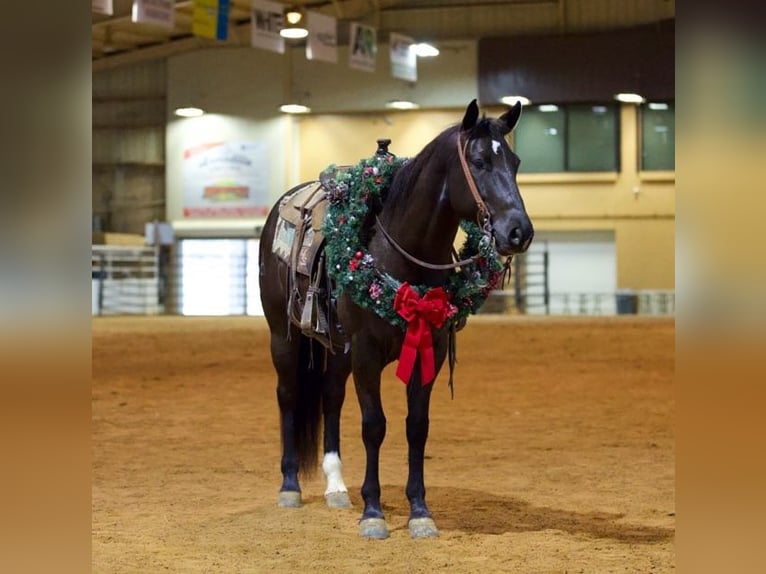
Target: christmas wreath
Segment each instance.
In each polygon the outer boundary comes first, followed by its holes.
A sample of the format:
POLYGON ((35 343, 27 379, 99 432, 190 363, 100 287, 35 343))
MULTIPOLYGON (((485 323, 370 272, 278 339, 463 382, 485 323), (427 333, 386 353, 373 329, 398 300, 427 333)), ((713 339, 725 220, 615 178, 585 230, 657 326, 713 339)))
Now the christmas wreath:
MULTIPOLYGON (((395 174, 408 160, 390 154, 374 156, 348 168, 340 169, 331 164, 321 177, 326 183, 329 203, 322 229, 326 242, 329 275, 334 284, 334 296, 347 293, 357 305, 373 311, 388 322, 405 330, 411 324, 396 307, 397 292, 403 297, 402 287, 406 285, 421 298, 443 291, 446 296, 444 320, 456 323, 479 309, 491 291, 497 287, 503 275, 503 265, 491 239, 477 224, 465 220, 460 223, 467 237, 459 252, 460 260, 476 257, 472 262, 450 272, 449 278, 443 287, 434 288, 423 285, 408 285, 377 269, 374 258, 368 251, 362 239, 363 229, 373 200, 383 201, 395 174)), ((438 321, 430 321, 440 327, 438 321)))

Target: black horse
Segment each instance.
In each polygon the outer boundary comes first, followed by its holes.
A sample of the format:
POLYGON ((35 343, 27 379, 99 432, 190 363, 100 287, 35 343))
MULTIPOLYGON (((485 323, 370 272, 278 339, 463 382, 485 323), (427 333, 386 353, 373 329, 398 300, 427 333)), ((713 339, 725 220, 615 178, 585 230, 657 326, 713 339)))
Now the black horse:
MULTIPOLYGON (((429 427, 429 405, 433 379, 446 359, 456 323, 455 311, 460 308, 449 278, 460 277, 470 284, 472 274, 456 275, 484 260, 477 254, 465 261, 454 261, 453 241, 462 222, 478 222, 484 249, 489 244, 496 255, 507 256, 527 250, 534 233, 515 180, 520 161, 504 139, 516 125, 522 111, 519 103, 498 118, 480 118, 475 99, 468 106, 461 123, 443 131, 416 156, 400 165, 378 201, 370 201, 370 215, 365 219, 360 236, 360 252, 330 256, 329 300, 335 343, 329 352, 316 339, 305 335, 288 316, 286 311, 291 289, 306 290, 305 281, 291 282, 290 265, 273 253, 279 215, 274 208, 265 223, 260 242, 260 288, 263 307, 271 332, 271 354, 278 378, 277 395, 281 416, 283 481, 279 498, 280 506, 300 506, 299 473, 308 474, 316 467, 320 421, 324 418, 324 457, 322 465, 327 480, 326 499, 329 507, 351 506, 341 473, 340 444, 340 415, 348 376, 352 372, 362 416, 362 436, 367 455, 365 476, 361 490, 364 506, 359 528, 360 536, 386 539, 388 532, 381 506, 379 474, 379 450, 386 434, 386 420, 381 401, 381 370, 399 357, 401 368, 409 351, 408 368, 396 372, 405 380, 408 410, 406 422, 409 470, 406 491, 410 504, 410 532, 413 537, 435 536, 439 534, 425 500, 424 453, 429 427), (359 304, 358 293, 385 301, 385 289, 396 290, 398 309, 409 290, 412 313, 397 323, 374 311, 376 306, 359 304), (354 294, 333 277, 332 271, 346 271, 364 267, 382 280, 354 294)), ((484 297, 497 283, 495 275, 481 288, 484 297)), ((344 217, 333 230, 346 232, 344 217)), ((332 226, 325 225, 325 234, 333 232, 332 226)), ((378 168, 367 168, 374 178, 378 168)))

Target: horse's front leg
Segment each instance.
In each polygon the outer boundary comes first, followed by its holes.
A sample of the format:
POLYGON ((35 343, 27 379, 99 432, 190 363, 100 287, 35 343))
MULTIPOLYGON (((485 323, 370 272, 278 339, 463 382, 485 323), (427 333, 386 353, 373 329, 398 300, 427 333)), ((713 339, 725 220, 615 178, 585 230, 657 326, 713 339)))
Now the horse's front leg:
MULTIPOLYGON (((407 388, 408 413, 406 421, 406 429, 408 444, 408 455, 409 471, 406 492, 410 505, 409 531, 413 538, 438 537, 438 530, 425 501, 426 492, 424 478, 424 468, 425 446, 427 441, 429 429, 429 414, 430 398, 434 383, 423 385, 420 376, 419 365, 416 365, 407 388)), ((434 351, 437 373, 445 359, 447 346, 445 337, 436 338, 434 351)))
POLYGON ((382 406, 380 388, 381 381, 380 377, 385 361, 379 346, 371 338, 358 334, 354 338, 352 365, 356 391, 361 411, 362 423, 362 437, 366 452, 366 470, 361 492, 364 502, 364 509, 359 525, 359 534, 364 537, 380 539, 387 538, 389 534, 381 505, 381 491, 379 477, 379 457, 380 449, 386 433, 386 420, 382 406))
POLYGON ((409 531, 413 538, 433 537, 438 535, 438 531, 426 504, 425 498, 426 492, 424 478, 424 463, 425 447, 428 436, 429 426, 429 408, 431 391, 433 387, 433 383, 423 386, 419 375, 413 375, 407 388, 408 412, 406 423, 406 429, 408 444, 408 455, 409 471, 406 492, 410 505, 409 531))

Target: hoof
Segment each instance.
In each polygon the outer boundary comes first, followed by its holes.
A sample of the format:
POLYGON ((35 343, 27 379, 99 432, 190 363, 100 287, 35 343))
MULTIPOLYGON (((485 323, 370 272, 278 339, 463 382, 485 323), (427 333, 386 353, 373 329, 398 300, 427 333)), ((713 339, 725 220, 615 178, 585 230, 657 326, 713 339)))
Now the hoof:
POLYGON ((385 520, 381 518, 368 518, 366 519, 362 519, 359 524, 359 534, 363 537, 375 539, 384 539, 388 538, 389 534, 385 520))
POLYGON ((411 538, 423 538, 438 537, 439 533, 434 521, 430 518, 426 517, 424 518, 414 518, 409 520, 409 527, 411 538))
POLYGON ((351 507, 351 502, 347 492, 334 492, 325 494, 326 503, 329 508, 347 508, 351 507))
POLYGON ((278 506, 288 508, 297 508, 301 506, 301 493, 297 491, 281 491, 279 494, 278 506))

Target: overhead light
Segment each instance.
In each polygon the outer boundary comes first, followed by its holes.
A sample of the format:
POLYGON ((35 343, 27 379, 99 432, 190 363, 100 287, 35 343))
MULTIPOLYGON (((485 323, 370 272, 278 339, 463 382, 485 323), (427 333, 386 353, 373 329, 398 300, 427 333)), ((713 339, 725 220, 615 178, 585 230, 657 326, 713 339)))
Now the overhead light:
POLYGON ((411 101, 407 100, 391 100, 385 104, 385 107, 389 109, 405 110, 418 109, 419 105, 411 101))
POLYGON ((667 103, 659 102, 650 102, 648 105, 649 109, 654 110, 667 110, 669 109, 669 105, 667 103))
POLYGON ((175 110, 174 114, 181 117, 197 117, 201 116, 205 113, 202 109, 195 107, 180 107, 175 110))
POLYGON ((501 98, 500 101, 505 104, 511 106, 515 105, 518 101, 523 106, 528 105, 532 102, 529 99, 523 96, 515 95, 509 95, 501 98))
POLYGON ((638 94, 634 93, 619 93, 615 95, 615 99, 621 102, 626 103, 632 103, 639 104, 644 102, 646 100, 638 94))
POLYGON ((288 8, 284 13, 285 25, 280 31, 280 36, 289 39, 300 39, 308 36, 308 31, 304 24, 305 21, 303 12, 299 9, 295 8, 288 8))
POLYGON ((555 112, 559 111, 559 107, 557 105, 551 104, 540 104, 537 109, 541 112, 555 112))
POLYGON ((430 44, 426 43, 417 43, 412 45, 412 49, 415 53, 417 57, 434 57, 439 55, 440 51, 434 46, 430 44))
POLYGON ((284 104, 280 106, 280 110, 284 113, 291 114, 301 114, 308 113, 311 111, 309 107, 301 104, 296 104, 284 104))

